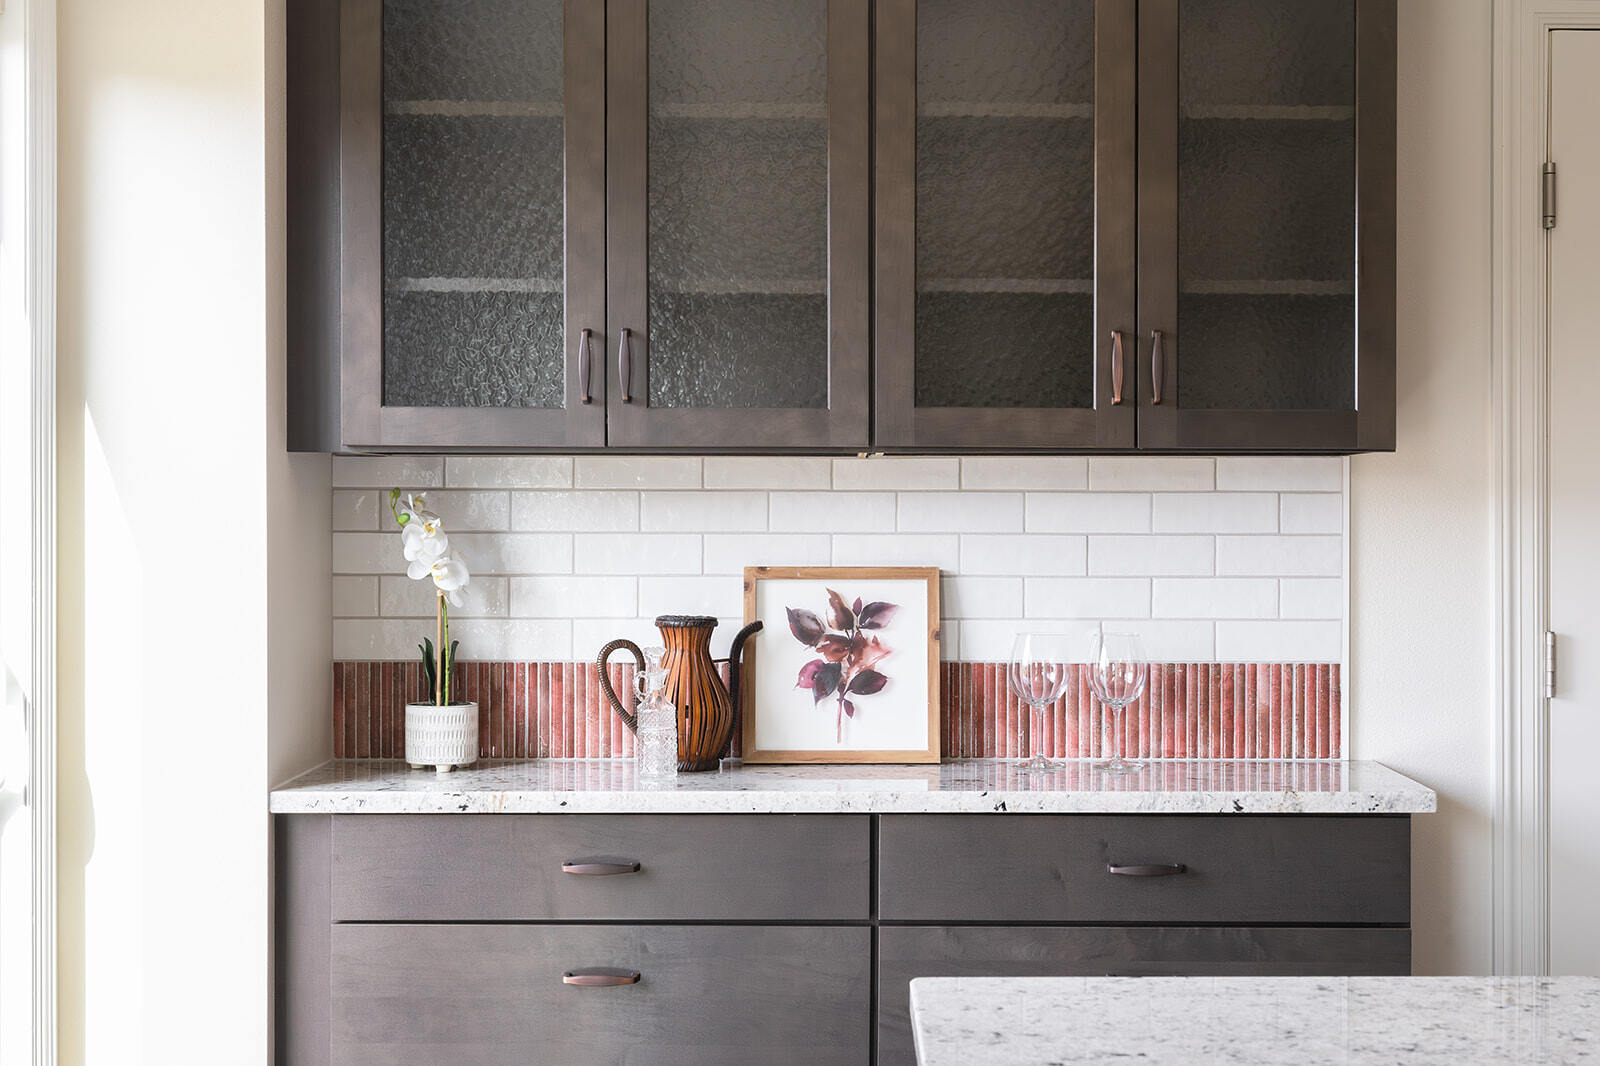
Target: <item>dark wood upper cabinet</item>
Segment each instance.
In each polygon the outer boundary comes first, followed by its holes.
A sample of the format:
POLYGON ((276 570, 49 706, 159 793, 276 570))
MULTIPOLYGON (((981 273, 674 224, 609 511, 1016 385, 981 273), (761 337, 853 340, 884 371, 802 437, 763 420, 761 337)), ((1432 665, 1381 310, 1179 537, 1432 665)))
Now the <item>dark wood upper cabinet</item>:
POLYGON ((869 80, 869 0, 611 0, 608 4, 608 340, 618 384, 609 392, 609 444, 619 448, 710 450, 863 448, 868 444, 869 80))
POLYGON ((1136 4, 1128 0, 878 0, 876 34, 876 169, 875 444, 890 449, 1130 449, 1135 443, 1136 211, 1136 4))
POLYGON ((288 0, 290 442, 293 448, 352 451, 1006 451, 1347 452, 1395 446, 1395 0, 288 0))
POLYGON ((1142 368, 1138 437, 1140 448, 1189 451, 1340 452, 1394 449, 1395 432, 1395 0, 1139 0, 1139 354, 1142 368))

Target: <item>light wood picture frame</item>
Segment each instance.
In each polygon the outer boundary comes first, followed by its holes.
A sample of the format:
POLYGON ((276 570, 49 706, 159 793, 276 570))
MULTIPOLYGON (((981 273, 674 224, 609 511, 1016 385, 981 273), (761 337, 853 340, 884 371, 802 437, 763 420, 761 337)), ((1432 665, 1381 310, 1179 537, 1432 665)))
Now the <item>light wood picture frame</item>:
POLYGON ((746 645, 740 697, 742 755, 746 763, 937 763, 940 759, 939 685, 940 637, 939 569, 935 567, 801 567, 753 566, 744 570, 744 622, 763 621, 763 629, 746 645))

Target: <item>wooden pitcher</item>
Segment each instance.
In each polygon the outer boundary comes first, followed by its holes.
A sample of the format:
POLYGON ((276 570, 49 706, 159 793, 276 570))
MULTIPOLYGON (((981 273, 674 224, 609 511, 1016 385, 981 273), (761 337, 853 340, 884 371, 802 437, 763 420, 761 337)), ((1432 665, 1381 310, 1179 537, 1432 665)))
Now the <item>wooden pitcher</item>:
MULTIPOLYGON (((708 644, 718 621, 715 617, 663 615, 654 619, 662 635, 665 652, 661 663, 667 676, 663 695, 677 708, 679 772, 715 771, 728 751, 738 722, 741 656, 745 640, 763 627, 760 620, 747 625, 733 638, 729 660, 712 660, 708 644), (720 661, 729 662, 729 684, 725 686, 716 665, 720 661)), ((608 702, 630 731, 636 731, 637 715, 619 701, 608 676, 607 660, 617 649, 628 648, 641 672, 646 662, 639 646, 621 637, 603 646, 596 661, 600 683, 608 702)))

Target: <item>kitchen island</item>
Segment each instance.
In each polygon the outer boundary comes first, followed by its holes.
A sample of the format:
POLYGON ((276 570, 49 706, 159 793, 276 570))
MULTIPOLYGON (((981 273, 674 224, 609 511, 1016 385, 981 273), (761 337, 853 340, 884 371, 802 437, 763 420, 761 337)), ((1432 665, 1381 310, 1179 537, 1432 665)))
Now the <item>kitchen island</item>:
POLYGON ((913 977, 985 974, 1405 974, 1410 972, 1410 816, 1435 810, 1433 791, 1375 762, 1154 761, 1130 776, 1108 776, 1079 761, 1038 776, 1005 761, 973 760, 934 766, 748 766, 644 786, 626 760, 490 762, 442 776, 394 761, 333 761, 271 792, 278 856, 279 1046, 294 1066, 405 1066, 497 1062, 907 1065, 914 1061, 908 990, 913 977))
POLYGON ((969 978, 918 978, 911 982, 912 1014, 919 1066, 1068 1066, 1133 1058, 1150 1066, 1203 1063, 1230 1066, 1509 1066, 1600 1061, 1600 978, 1348 977, 1169 977, 1147 978, 1087 977, 969 978))

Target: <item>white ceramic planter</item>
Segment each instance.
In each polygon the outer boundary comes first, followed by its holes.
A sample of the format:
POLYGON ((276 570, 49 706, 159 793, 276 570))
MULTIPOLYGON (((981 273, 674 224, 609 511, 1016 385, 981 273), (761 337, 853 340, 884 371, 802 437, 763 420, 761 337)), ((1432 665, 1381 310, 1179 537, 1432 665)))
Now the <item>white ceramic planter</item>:
POLYGON ((472 764, 478 757, 478 706, 474 701, 441 707, 431 703, 409 703, 406 707, 405 736, 405 759, 414 770, 433 766, 439 774, 472 764))

